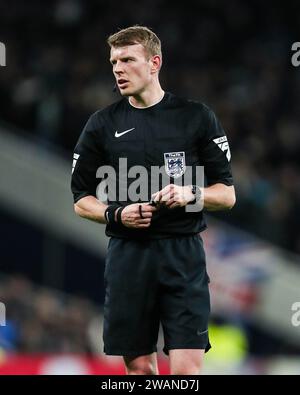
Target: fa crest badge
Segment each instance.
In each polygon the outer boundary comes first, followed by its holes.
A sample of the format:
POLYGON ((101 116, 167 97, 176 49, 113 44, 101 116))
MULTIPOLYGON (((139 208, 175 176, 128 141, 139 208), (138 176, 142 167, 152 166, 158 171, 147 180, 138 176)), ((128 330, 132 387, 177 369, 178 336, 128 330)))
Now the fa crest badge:
POLYGON ((185 152, 173 152, 169 153, 164 153, 164 157, 165 167, 166 172, 170 177, 177 178, 181 177, 184 173, 186 169, 185 158, 185 152))

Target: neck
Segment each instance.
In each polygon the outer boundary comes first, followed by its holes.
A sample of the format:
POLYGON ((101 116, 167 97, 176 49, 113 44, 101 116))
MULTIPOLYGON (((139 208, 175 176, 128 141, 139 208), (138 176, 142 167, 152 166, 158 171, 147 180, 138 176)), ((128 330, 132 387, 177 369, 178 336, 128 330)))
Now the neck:
POLYGON ((159 83, 151 87, 147 87, 144 91, 136 95, 130 96, 129 97, 129 101, 132 106, 142 108, 148 107, 153 105, 157 103, 163 98, 164 94, 164 92, 161 87, 159 83))

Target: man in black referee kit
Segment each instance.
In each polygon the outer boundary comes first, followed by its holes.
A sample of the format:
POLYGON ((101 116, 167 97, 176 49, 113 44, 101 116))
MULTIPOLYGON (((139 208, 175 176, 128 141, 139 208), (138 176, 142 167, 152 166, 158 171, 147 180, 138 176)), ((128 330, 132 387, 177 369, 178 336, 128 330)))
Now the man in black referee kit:
POLYGON ((110 58, 117 86, 122 96, 121 100, 91 115, 75 148, 73 164, 72 187, 76 213, 80 216, 106 225, 106 234, 110 237, 105 270, 106 296, 104 306, 104 350, 106 354, 123 356, 127 374, 158 374, 156 348, 160 322, 164 332, 164 350, 169 356, 171 374, 200 374, 204 353, 209 349, 208 322, 210 310, 208 282, 203 244, 199 233, 206 228, 201 207, 210 210, 224 210, 232 208, 235 203, 235 196, 230 165, 230 152, 226 136, 214 113, 206 105, 179 98, 162 90, 159 80, 159 72, 162 64, 161 43, 157 36, 146 27, 134 26, 119 31, 108 38, 108 43, 111 49, 110 58), (108 193, 107 200, 100 199, 98 194, 103 166, 112 168, 114 174, 107 182, 108 188, 115 180, 115 193, 108 193), (177 182, 187 176, 187 169, 205 168, 206 186, 193 174, 188 184, 177 182), (141 190, 132 192, 140 176, 129 169, 138 166, 147 176, 140 186, 144 193, 144 198, 140 197, 141 190), (155 191, 151 189, 156 176, 151 170, 157 166, 170 180, 163 185, 161 178, 155 191), (121 174, 125 170, 121 160, 126 160, 128 175, 126 181, 121 174))

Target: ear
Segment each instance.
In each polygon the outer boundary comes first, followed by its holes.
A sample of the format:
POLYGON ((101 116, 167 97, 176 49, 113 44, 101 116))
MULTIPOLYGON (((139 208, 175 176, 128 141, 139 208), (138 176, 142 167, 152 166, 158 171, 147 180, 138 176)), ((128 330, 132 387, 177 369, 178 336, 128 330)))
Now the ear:
POLYGON ((151 65, 151 72, 154 73, 159 71, 161 67, 162 63, 162 60, 160 56, 159 55, 155 55, 150 59, 151 65))

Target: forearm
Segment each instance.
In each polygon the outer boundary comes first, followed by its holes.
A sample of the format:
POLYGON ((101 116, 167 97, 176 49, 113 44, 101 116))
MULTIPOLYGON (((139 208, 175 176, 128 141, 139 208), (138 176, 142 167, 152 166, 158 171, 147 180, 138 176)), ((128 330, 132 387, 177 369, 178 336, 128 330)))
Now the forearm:
POLYGON ((233 186, 227 186, 223 184, 219 183, 220 184, 215 184, 208 187, 204 189, 204 208, 209 211, 227 210, 232 208, 236 201, 235 195, 235 191, 233 186))
POLYGON ((77 215, 84 218, 103 224, 106 224, 106 220, 104 216, 105 211, 107 207, 108 206, 98 200, 93 196, 86 196, 78 201, 75 205, 74 203, 74 209, 77 215))

